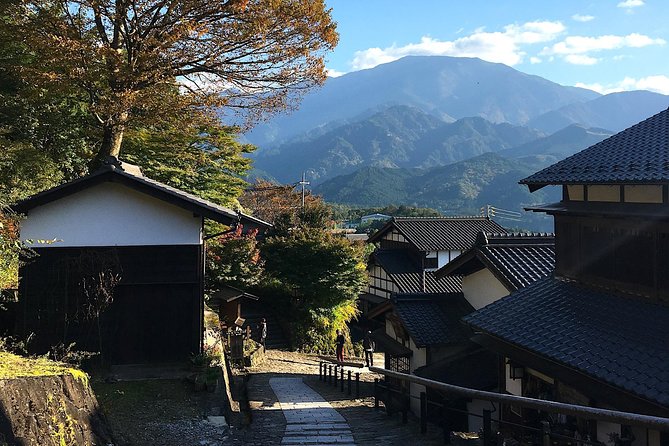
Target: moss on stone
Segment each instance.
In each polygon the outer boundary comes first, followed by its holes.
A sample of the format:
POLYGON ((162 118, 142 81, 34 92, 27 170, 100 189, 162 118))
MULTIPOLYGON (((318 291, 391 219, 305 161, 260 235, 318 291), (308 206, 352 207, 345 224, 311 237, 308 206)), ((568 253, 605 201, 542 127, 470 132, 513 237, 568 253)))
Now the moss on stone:
POLYGON ((0 379, 10 379, 24 377, 52 376, 69 374, 79 381, 86 385, 88 384, 88 375, 83 371, 69 367, 65 364, 56 362, 43 357, 28 358, 5 352, 0 352, 0 379))

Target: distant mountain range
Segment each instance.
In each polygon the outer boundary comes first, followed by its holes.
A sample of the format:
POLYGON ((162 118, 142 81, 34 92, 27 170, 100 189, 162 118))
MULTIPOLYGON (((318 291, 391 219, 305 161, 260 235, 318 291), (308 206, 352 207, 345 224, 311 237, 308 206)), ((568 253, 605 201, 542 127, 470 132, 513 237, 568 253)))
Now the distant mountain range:
MULTIPOLYGON (((522 213, 523 206, 559 200, 560 191, 554 188, 546 188, 531 194, 526 187, 518 184, 519 180, 528 176, 535 171, 536 167, 517 160, 508 159, 493 153, 487 153, 461 162, 429 169, 384 168, 370 167, 362 168, 351 174, 337 177, 324 182, 313 189, 314 193, 321 195, 329 202, 344 203, 355 206, 368 207, 378 206, 390 203, 433 208, 447 215, 478 215, 482 207, 492 204, 500 208, 522 213)), ((527 228, 546 231, 551 230, 552 221, 539 214, 524 214, 521 221, 505 223, 506 226, 527 228)))
POLYGON ((507 122, 516 125, 521 125, 540 115, 570 104, 587 101, 599 97, 598 93, 586 89, 563 86, 540 77, 522 73, 506 65, 486 62, 476 58, 462 58, 439 56, 410 56, 369 69, 353 72, 337 78, 329 78, 323 87, 312 92, 304 97, 297 111, 275 117, 269 122, 257 126, 246 136, 249 141, 263 149, 285 143, 292 138, 320 128, 328 129, 358 120, 393 105, 410 105, 448 122, 466 117, 478 116, 495 123, 507 122))
POLYGON ((290 182, 295 176, 295 172, 307 171, 311 180, 322 181, 335 176, 351 172, 363 166, 388 167, 417 167, 426 168, 444 165, 489 152, 495 152, 533 141, 545 135, 538 131, 505 123, 494 124, 480 117, 464 118, 452 123, 447 123, 414 107, 406 106, 394 106, 363 119, 341 126, 314 137, 306 136, 302 140, 291 142, 260 154, 256 159, 255 166, 283 182, 290 182))
POLYGON ((645 91, 621 92, 603 96, 587 89, 562 86, 537 76, 527 75, 507 66, 470 58, 435 57, 407 57, 387 64, 329 79, 323 87, 307 95, 296 113, 275 117, 244 136, 248 141, 260 147, 253 155, 255 168, 250 177, 261 177, 286 183, 295 182, 304 171, 318 192, 331 201, 364 206, 415 205, 435 208, 443 212, 457 214, 472 212, 485 203, 519 210, 525 204, 546 201, 545 192, 530 194, 517 183, 522 177, 585 148, 668 107, 669 96, 645 91))

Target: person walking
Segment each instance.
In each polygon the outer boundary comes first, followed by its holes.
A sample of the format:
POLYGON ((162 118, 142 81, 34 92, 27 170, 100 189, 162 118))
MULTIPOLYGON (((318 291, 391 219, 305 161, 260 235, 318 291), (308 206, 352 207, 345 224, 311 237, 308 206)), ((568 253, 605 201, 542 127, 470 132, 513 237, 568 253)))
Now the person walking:
POLYGON ((265 352, 265 345, 267 334, 267 328, 266 319, 262 318, 260 325, 260 344, 261 344, 263 348, 263 352, 265 352))
POLYGON ((363 347, 365 354, 365 361, 368 368, 373 365, 373 355, 375 348, 375 343, 371 336, 372 335, 371 331, 367 331, 367 332, 363 340, 363 347))
POLYGON ((337 335, 335 340, 336 346, 336 354, 337 360, 339 363, 343 363, 344 359, 343 352, 344 350, 345 338, 341 330, 336 331, 337 335))

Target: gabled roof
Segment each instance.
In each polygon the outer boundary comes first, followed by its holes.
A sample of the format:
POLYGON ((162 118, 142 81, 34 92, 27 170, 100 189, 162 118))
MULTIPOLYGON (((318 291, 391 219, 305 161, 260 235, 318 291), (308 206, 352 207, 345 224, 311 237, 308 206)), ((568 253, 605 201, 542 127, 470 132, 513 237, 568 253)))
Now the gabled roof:
POLYGON ((373 262, 380 266, 403 293, 417 293, 421 292, 434 293, 441 293, 460 292, 462 288, 461 283, 461 277, 446 277, 441 280, 437 280, 433 271, 426 271, 423 276, 423 271, 414 263, 407 252, 403 250, 376 250, 371 257, 373 262), (423 289, 423 279, 425 283, 425 287, 423 289))
POLYGON ((505 232, 505 229, 495 222, 484 217, 395 217, 371 237, 367 242, 378 242, 389 231, 395 228, 411 243, 420 251, 460 250, 469 248, 474 244, 477 233, 481 231, 490 232, 505 232))
POLYGON ((237 288, 230 286, 226 285, 219 290, 213 293, 209 299, 220 302, 231 302, 241 298, 245 298, 256 301, 259 300, 259 297, 241 290, 237 288))
POLYGON ((236 212, 230 209, 146 177, 135 167, 115 160, 92 173, 51 189, 39 193, 21 201, 12 207, 16 212, 26 213, 32 209, 73 194, 90 187, 107 182, 111 182, 121 184, 137 191, 177 206, 214 221, 229 225, 240 222, 249 227, 266 228, 271 226, 270 224, 251 216, 236 212))
POLYGON ((669 182, 669 108, 582 151, 544 169, 520 181, 521 184, 527 184, 532 191, 551 184, 588 184, 645 183, 656 184, 669 182))
POLYGON ((629 297, 583 287, 571 282, 551 277, 540 280, 467 316, 463 320, 473 328, 547 360, 591 377, 644 400, 669 408, 669 350, 666 345, 669 340, 669 306, 636 297, 629 297))
POLYGON ((487 267, 504 285, 510 291, 517 290, 551 274, 554 269, 555 261, 555 238, 553 233, 510 233, 494 234, 480 232, 475 246, 462 254, 436 272, 436 276, 439 280, 452 275, 461 276, 468 275, 487 267))
POLYGON ((396 294, 393 298, 393 309, 418 348, 432 345, 464 342, 469 339, 469 330, 459 321, 463 316, 474 311, 473 307, 467 302, 462 293, 434 294, 417 293, 413 294, 396 294))

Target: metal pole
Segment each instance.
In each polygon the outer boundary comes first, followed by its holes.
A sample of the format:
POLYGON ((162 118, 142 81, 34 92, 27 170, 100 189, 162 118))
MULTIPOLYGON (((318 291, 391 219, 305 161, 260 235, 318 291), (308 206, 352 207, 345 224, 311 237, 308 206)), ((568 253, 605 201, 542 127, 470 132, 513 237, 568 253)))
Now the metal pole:
POLYGON ((547 421, 543 421, 541 422, 542 428, 542 445, 545 446, 551 446, 551 440, 550 433, 551 435, 550 427, 550 423, 547 421))
POLYGON ((593 419, 614 422, 620 424, 630 424, 662 431, 669 431, 669 418, 631 413, 550 401, 472 389, 444 383, 416 376, 392 371, 376 367, 370 367, 370 371, 394 378, 436 389, 446 394, 507 404, 513 404, 523 407, 550 412, 564 414, 586 419, 593 419))
POLYGON ((483 412, 483 446, 493 446, 494 444, 492 437, 491 411, 484 409, 483 412))
POLYGON ((420 430, 423 435, 427 432, 427 400, 425 392, 420 392, 420 430))
MULTIPOLYGON (((356 372, 356 398, 360 399, 360 373, 358 372, 356 372)), ((377 380, 378 382, 378 379, 377 380)))

